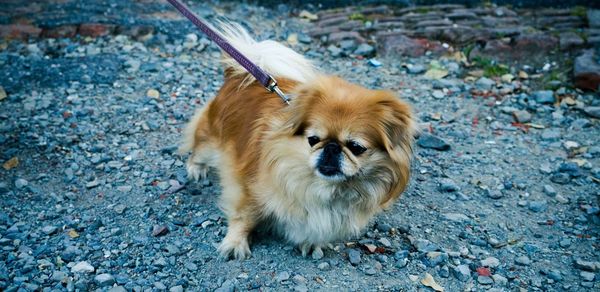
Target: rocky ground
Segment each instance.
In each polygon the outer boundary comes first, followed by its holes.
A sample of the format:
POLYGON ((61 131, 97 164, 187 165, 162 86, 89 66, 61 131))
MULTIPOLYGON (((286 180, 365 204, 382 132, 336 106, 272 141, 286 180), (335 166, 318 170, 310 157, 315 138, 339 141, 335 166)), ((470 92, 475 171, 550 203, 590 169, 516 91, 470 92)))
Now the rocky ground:
MULTIPOLYGON (((569 73, 577 51, 546 52, 540 63, 524 58, 508 64, 484 56, 475 59, 462 47, 416 33, 411 25, 395 44, 421 45, 422 53, 409 56, 381 49, 380 32, 367 30, 334 41, 313 32, 326 26, 318 21, 340 11, 304 12, 282 5, 271 10, 251 5, 213 2, 191 7, 205 17, 221 12, 248 25, 261 39, 269 38, 285 42, 312 59, 320 68, 371 88, 391 88, 413 105, 424 129, 416 148, 411 186, 392 209, 376 218, 361 237, 339 242, 320 259, 303 258, 297 250, 268 233, 252 245, 252 258, 243 262, 218 259, 215 246, 225 235, 226 224, 215 203, 221 189, 213 174, 210 185, 187 184, 182 158, 174 153, 183 127, 195 109, 214 96, 222 82, 222 71, 218 63, 219 51, 163 2, 96 1, 92 4, 74 0, 33 2, 19 11, 19 18, 7 11, 18 6, 10 1, 0 12, 0 134, 0 270, 0 291, 49 291, 254 290, 391 290, 410 291, 509 290, 588 291, 600 289, 599 215, 600 177, 600 99, 596 93, 574 89, 569 73), (88 7, 76 15, 72 9, 88 7), (439 42, 434 50, 427 43, 439 42)), ((592 32, 591 20, 584 20, 580 31, 592 32)), ((429 7, 417 11, 424 13, 450 8, 429 7)), ((579 48, 594 46, 587 36, 579 48)), ((594 61, 594 48, 586 53, 594 61)), ((528 13, 519 11, 524 23, 528 13)), ((360 15, 347 16, 363 21, 360 15)))

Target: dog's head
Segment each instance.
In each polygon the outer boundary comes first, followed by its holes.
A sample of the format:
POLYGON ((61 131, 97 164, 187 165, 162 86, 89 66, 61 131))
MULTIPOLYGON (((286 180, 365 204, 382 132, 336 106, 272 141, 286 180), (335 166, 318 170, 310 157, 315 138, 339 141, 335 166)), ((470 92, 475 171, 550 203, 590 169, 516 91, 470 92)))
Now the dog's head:
POLYGON ((305 143, 300 147, 305 147, 309 154, 307 163, 319 179, 333 183, 363 183, 367 181, 388 180, 390 196, 397 196, 407 185, 414 130, 414 124, 410 107, 388 91, 367 89, 335 77, 324 77, 316 82, 301 87, 290 107, 291 117, 287 125, 294 137, 303 139, 305 143))

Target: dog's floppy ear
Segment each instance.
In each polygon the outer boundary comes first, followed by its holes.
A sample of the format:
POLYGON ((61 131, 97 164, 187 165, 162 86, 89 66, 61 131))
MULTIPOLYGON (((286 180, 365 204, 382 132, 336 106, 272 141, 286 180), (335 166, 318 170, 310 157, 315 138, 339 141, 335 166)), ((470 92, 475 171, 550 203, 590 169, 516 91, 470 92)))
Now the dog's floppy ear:
POLYGON ((398 156, 411 157, 411 150, 415 128, 412 111, 409 105, 394 97, 392 93, 387 92, 386 96, 377 102, 379 117, 380 128, 382 132, 380 133, 383 145, 385 149, 394 160, 402 158, 398 156), (398 151, 403 152, 405 153, 398 153, 398 151))
POLYGON ((320 90, 313 88, 305 87, 300 89, 292 95, 292 99, 289 106, 285 109, 288 116, 283 126, 286 132, 296 135, 302 135, 307 125, 306 124, 307 116, 314 104, 315 99, 321 95, 320 90))
POLYGON ((404 190, 408 183, 410 171, 410 164, 412 153, 413 136, 415 132, 415 125, 411 109, 409 105, 399 100, 391 92, 385 92, 384 96, 377 103, 379 117, 380 133, 382 145, 396 167, 393 168, 398 171, 393 171, 394 179, 393 184, 381 203, 381 207, 388 208, 394 201, 404 190))

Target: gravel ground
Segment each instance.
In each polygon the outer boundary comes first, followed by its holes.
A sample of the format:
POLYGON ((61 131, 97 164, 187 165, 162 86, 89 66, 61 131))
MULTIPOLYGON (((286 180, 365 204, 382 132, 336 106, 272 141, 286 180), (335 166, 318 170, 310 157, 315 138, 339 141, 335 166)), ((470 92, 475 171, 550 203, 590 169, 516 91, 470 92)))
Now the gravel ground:
MULTIPOLYGON (((226 13, 234 19, 243 19, 262 37, 285 41, 291 33, 300 33, 294 48, 310 57, 323 70, 372 88, 390 88, 413 104, 425 130, 416 147, 411 186, 392 209, 376 218, 361 237, 335 243, 322 259, 303 258, 297 250, 271 234, 252 244, 252 258, 243 262, 219 260, 215 247, 225 234, 226 224, 215 203, 221 189, 213 173, 210 185, 187 184, 183 158, 174 153, 183 126, 197 108, 213 97, 223 81, 218 49, 202 37, 158 34, 142 43, 120 35, 93 39, 63 39, 0 43, 0 84, 8 94, 0 103, 0 157, 4 165, 0 172, 0 291, 44 290, 177 291, 291 290, 368 291, 377 290, 426 291, 429 277, 448 291, 514 290, 585 291, 600 289, 599 215, 600 147, 598 95, 562 88, 550 93, 529 87, 529 79, 464 79, 467 68, 453 58, 379 58, 377 62, 333 52, 301 34, 311 25, 298 19, 268 19, 274 12, 249 5, 239 5, 226 13), (426 69, 447 68, 450 75, 442 79, 427 79, 426 69)), ((528 75, 535 76, 538 69, 531 67, 528 75)))

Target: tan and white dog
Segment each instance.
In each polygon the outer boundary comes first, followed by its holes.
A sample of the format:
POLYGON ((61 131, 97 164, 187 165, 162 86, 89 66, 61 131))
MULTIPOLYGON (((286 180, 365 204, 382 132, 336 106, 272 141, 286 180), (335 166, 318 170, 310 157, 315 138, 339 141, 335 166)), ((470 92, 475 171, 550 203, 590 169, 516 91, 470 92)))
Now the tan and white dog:
POLYGON ((242 259, 250 256, 249 237, 259 223, 271 224, 290 242, 298 246, 304 256, 311 251, 317 256, 323 256, 322 247, 333 241, 358 235, 373 216, 394 202, 404 190, 408 182, 415 125, 410 107, 389 91, 368 89, 320 72, 304 57, 279 43, 272 41, 257 42, 239 25, 221 23, 217 28, 229 42, 251 60, 278 79, 280 89, 294 97, 289 105, 285 105, 277 95, 269 92, 231 58, 224 56, 225 82, 215 98, 197 112, 187 127, 180 152, 192 152, 187 162, 188 175, 193 179, 206 178, 208 166, 218 168, 222 188, 220 206, 228 219, 228 232, 218 248, 222 256, 242 259))

